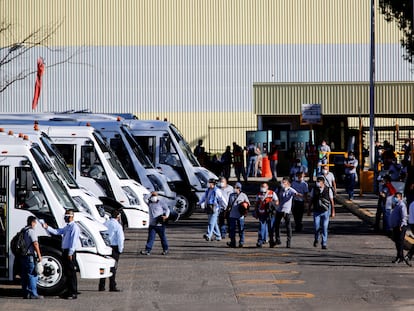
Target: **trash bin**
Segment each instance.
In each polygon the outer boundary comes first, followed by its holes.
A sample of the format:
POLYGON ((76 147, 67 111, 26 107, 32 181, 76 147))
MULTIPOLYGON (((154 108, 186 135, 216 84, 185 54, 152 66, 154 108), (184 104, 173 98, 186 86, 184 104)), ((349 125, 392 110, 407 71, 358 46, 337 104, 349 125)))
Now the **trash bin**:
POLYGON ((360 184, 362 192, 373 192, 374 180, 374 171, 370 170, 366 171, 362 171, 361 173, 360 180, 360 184))
POLYGON ((267 156, 264 156, 262 159, 262 177, 272 177, 271 171, 270 168, 270 162, 267 156))

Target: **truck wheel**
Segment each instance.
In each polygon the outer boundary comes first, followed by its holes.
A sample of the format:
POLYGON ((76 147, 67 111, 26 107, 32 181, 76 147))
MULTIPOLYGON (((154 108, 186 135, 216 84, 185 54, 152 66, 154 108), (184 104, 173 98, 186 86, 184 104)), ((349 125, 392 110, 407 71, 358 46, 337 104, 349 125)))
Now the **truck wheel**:
POLYGON ((39 293, 46 295, 58 295, 64 292, 65 288, 66 277, 63 270, 62 256, 61 252, 54 249, 48 248, 43 248, 42 251, 42 257, 43 273, 39 275, 38 282, 37 284, 39 293))
POLYGON ((183 195, 181 194, 177 194, 176 198, 176 204, 174 207, 174 211, 178 213, 180 215, 180 219, 186 219, 190 217, 194 210, 193 204, 183 195))

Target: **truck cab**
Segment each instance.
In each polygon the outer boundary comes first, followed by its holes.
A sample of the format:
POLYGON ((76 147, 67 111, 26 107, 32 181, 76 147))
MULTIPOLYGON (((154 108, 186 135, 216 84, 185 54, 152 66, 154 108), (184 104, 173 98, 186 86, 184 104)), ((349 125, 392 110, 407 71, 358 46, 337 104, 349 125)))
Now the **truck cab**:
MULTIPOLYGON (((49 159, 42 151, 38 145, 12 135, 0 135, 0 281, 13 281, 18 271, 14 256, 10 248, 10 242, 14 235, 24 227, 28 216, 35 216, 38 220, 42 219, 54 228, 65 226, 64 215, 67 209, 75 210, 75 220, 81 229, 80 240, 80 246, 77 250, 77 265, 81 278, 105 278, 111 275, 110 269, 115 265, 115 260, 110 257, 112 250, 107 242, 105 226, 87 215, 80 213, 49 159)), ((62 268, 61 237, 52 236, 38 223, 35 228, 38 235, 42 256, 43 273, 39 276, 38 287, 40 293, 47 294, 59 294, 65 290, 65 283, 66 275, 62 268)))
POLYGON ((170 179, 178 196, 187 201, 187 210, 183 211, 184 217, 189 217, 195 208, 196 204, 204 193, 208 186, 208 181, 211 177, 217 179, 216 175, 200 165, 180 131, 171 123, 164 121, 153 120, 155 121, 131 119, 123 119, 123 123, 129 126, 131 132, 136 140, 147 155, 155 167, 160 168, 163 173, 170 179))

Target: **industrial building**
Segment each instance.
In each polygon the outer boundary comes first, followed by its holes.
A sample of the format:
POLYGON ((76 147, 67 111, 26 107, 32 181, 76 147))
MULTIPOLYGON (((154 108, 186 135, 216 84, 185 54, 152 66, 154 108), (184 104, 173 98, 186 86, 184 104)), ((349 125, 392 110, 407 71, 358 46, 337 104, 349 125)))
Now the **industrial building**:
MULTIPOLYGON (((300 122, 301 104, 321 104, 322 124, 313 126, 316 144, 323 138, 333 142, 337 150, 347 149, 347 141, 343 131, 349 128, 358 128, 358 117, 362 116, 364 129, 368 126, 370 43, 370 1, 352 0, 343 1, 321 0, 122 0, 57 1, 51 0, 9 0, 0 2, 0 17, 14 25, 11 31, 0 33, 0 46, 7 47, 17 43, 28 34, 46 26, 59 25, 49 39, 47 45, 33 48, 12 67, 2 66, 10 75, 19 70, 35 70, 37 57, 45 58, 46 66, 39 105, 35 112, 89 109, 94 112, 127 112, 136 114, 141 119, 166 118, 177 126, 193 148, 201 138, 208 152, 220 153, 234 141, 246 145, 246 131, 271 130, 271 140, 290 146, 289 131, 310 130, 300 122)), ((403 60, 403 50, 400 45, 401 34, 395 23, 387 23, 379 11, 377 2, 375 30, 375 68, 376 90, 375 103, 382 131, 378 137, 398 145, 392 127, 396 123, 408 131, 412 123, 414 87, 411 64, 403 60)), ((1 112, 31 112, 35 75, 17 82, 0 94, 1 112)))

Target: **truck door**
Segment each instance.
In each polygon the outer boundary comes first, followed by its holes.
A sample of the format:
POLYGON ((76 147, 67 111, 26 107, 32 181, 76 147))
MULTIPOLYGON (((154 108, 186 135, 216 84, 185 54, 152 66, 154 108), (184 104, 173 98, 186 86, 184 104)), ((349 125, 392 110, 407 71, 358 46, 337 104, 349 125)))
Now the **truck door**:
POLYGON ((8 243, 7 234, 8 236, 7 220, 8 210, 7 212, 8 200, 9 171, 9 166, 0 166, 0 278, 9 278, 9 263, 7 255, 8 253, 7 248, 8 243))

